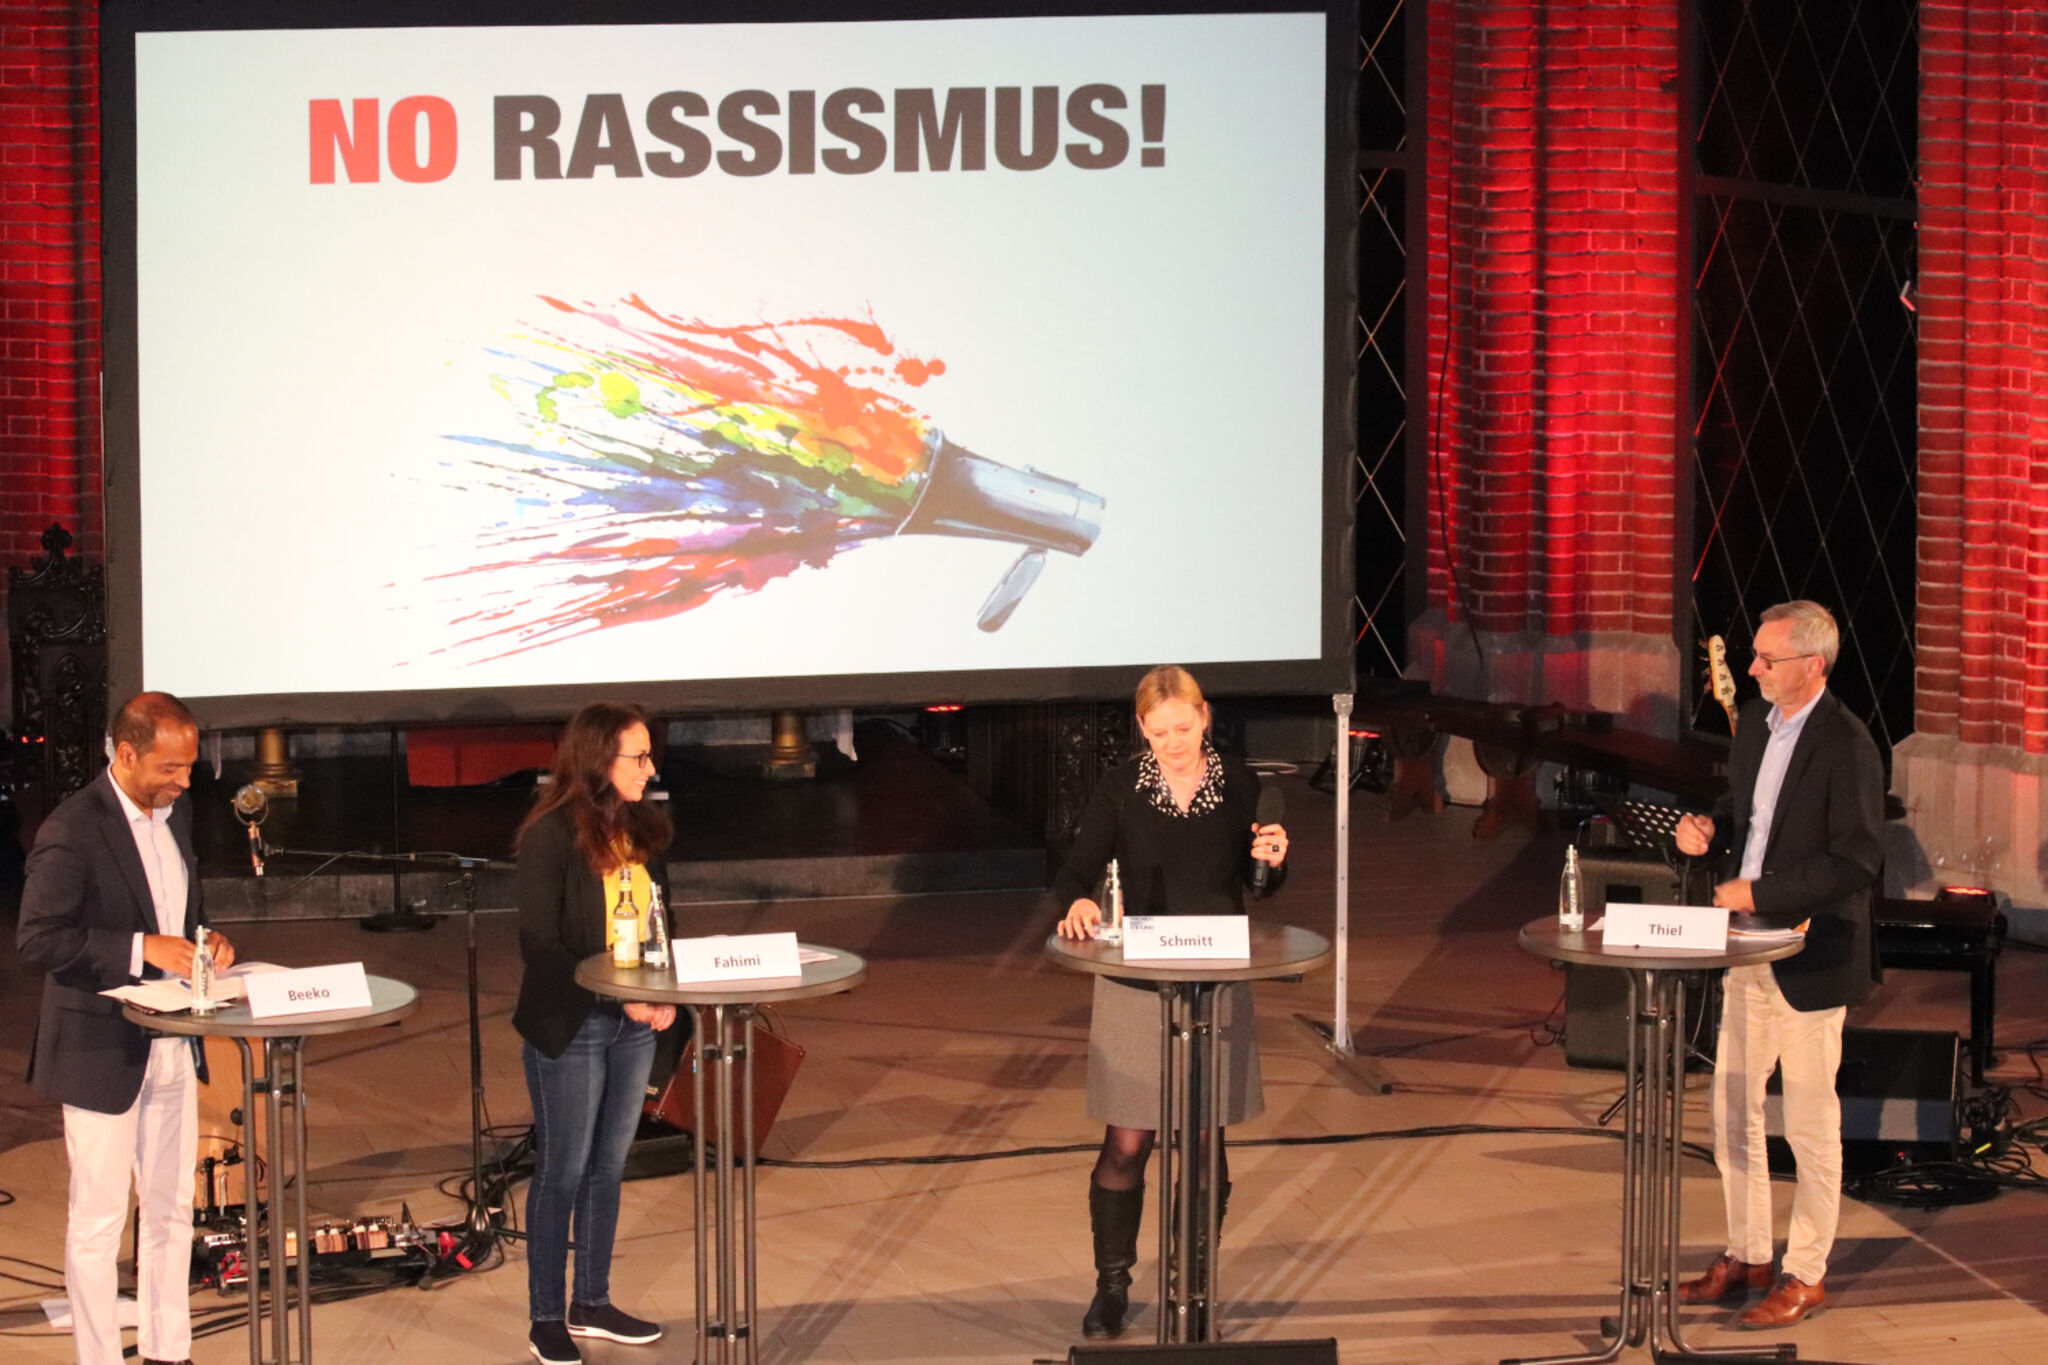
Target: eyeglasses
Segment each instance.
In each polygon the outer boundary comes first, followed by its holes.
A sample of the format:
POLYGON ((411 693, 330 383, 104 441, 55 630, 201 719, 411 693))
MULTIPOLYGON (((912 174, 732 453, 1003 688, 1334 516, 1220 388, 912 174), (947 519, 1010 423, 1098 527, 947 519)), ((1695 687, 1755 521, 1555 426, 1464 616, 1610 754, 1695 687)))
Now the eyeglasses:
POLYGON ((636 753, 628 753, 622 752, 616 755, 616 760, 627 762, 637 767, 653 768, 654 765, 650 751, 643 751, 636 753))
POLYGON ((1768 669, 1772 669, 1783 663, 1817 656, 1811 653, 1805 653, 1779 657, 1775 657, 1761 652, 1752 652, 1752 658, 1756 661, 1761 663, 1768 669))

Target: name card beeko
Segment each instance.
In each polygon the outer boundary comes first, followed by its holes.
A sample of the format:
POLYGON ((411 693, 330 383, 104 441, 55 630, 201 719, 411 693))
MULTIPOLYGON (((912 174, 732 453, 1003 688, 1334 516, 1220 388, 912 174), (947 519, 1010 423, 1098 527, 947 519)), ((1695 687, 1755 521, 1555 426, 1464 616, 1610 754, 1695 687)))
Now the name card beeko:
POLYGON ((1610 902, 1604 909, 1603 943, 1619 947, 1661 947, 1704 950, 1723 950, 1727 946, 1729 913, 1725 908, 1618 903, 1610 902))
POLYGON ((254 972, 244 977, 251 1016, 256 1019, 354 1009, 369 1009, 372 1002, 363 963, 357 962, 281 971, 254 972))
POLYGON ((1245 916, 1126 916, 1122 957, 1127 961, 1188 959, 1193 960, 1249 960, 1249 919, 1245 916))
POLYGON ((679 983, 708 983, 802 976, 798 942, 794 932, 679 939, 672 940, 676 978, 679 983))

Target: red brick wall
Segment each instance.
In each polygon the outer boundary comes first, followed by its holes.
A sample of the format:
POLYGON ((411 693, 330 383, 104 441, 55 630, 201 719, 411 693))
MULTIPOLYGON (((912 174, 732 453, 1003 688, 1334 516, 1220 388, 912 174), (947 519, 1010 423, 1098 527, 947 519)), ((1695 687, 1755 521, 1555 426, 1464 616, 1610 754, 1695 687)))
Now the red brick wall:
POLYGON ((1925 734, 2048 754, 2048 13, 2034 0, 1921 0, 1919 319, 1919 555, 1916 606, 1916 728, 1925 734))
POLYGON ((1428 594, 1431 607, 1490 631, 1564 635, 1598 631, 1668 637, 1672 628, 1677 376, 1678 0, 1430 0, 1427 130, 1429 442, 1428 594))
POLYGON ((0 567, 26 564, 39 550, 39 536, 52 521, 61 521, 79 537, 73 554, 102 558, 98 376, 100 365, 98 6, 94 0, 0 0, 0 567))

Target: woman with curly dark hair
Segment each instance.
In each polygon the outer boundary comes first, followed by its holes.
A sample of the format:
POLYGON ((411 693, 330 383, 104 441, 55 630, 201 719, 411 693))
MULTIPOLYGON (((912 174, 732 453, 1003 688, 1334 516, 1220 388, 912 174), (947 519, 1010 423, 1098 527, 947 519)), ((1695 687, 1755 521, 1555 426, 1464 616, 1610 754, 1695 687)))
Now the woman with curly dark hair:
POLYGON ((653 886, 666 891, 666 854, 672 831, 667 814, 642 798, 654 768, 647 716, 631 705, 596 702, 571 718, 556 751, 550 780, 517 834, 516 894, 524 972, 512 1023, 523 1038, 523 1064, 533 1107, 536 1166, 525 1207, 531 1354, 544 1365, 572 1365, 582 1359, 573 1339, 579 1335, 641 1345, 658 1339, 662 1328, 613 1307, 608 1283, 624 1163, 638 1123, 658 1033, 676 1024, 673 1006, 603 1000, 573 979, 579 961, 605 951, 622 895, 633 906, 643 935, 653 886), (573 1296, 564 1296, 572 1219, 576 1254, 573 1296))

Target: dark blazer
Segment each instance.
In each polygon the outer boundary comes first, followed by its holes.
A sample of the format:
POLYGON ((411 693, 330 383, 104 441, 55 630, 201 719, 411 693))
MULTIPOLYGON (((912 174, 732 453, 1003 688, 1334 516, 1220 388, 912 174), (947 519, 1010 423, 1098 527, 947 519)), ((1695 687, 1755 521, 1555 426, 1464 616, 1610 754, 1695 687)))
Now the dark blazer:
MULTIPOLYGON (((1063 865, 1053 879, 1054 904, 1063 913, 1077 898, 1092 897, 1111 857, 1118 860, 1126 914, 1244 914, 1246 891, 1251 887, 1256 864, 1251 857, 1252 829, 1261 788, 1259 778, 1242 762, 1222 757, 1222 795, 1218 808, 1200 816, 1174 816, 1158 811, 1138 788, 1141 757, 1135 757, 1099 776, 1063 865)), ((1286 864, 1268 871, 1264 894, 1277 891, 1286 878, 1286 864)))
MULTIPOLYGON (((592 870, 576 845, 573 818, 566 809, 557 808, 528 830, 517 853, 515 884, 521 948, 525 968, 512 1021, 521 1036, 550 1058, 560 1057, 593 1008, 617 1008, 617 1002, 604 1002, 574 981, 575 967, 584 959, 606 951, 607 914, 602 877, 592 870)), ((646 869, 661 889, 666 913, 668 885, 665 860, 657 859, 646 869)))
MULTIPOLYGON (((42 823, 28 861, 17 934, 17 949, 23 963, 46 974, 37 1029, 31 1048, 28 1078, 35 1091, 50 1099, 100 1113, 122 1113, 137 1100, 148 1060, 150 1036, 120 1015, 120 1003, 97 992, 128 984, 134 934, 159 932, 142 862, 108 771, 58 805, 42 823)), ((191 838, 191 803, 181 799, 172 809, 168 824, 185 865, 188 885, 184 930, 188 939, 204 920, 200 878, 191 838)))
MULTIPOLYGON (((1822 690, 1799 734, 1779 794, 1760 876, 1752 889, 1758 917, 1772 926, 1790 926, 1812 920, 1802 952, 1771 964, 1781 991, 1796 1009, 1808 1012, 1855 1004, 1869 997, 1881 980, 1872 921, 1881 867, 1884 783, 1880 756, 1865 727, 1830 691, 1822 690)), ((1767 721, 1770 705, 1757 697, 1744 706, 1730 758, 1730 789, 1715 814, 1730 838, 1726 876, 1738 877, 1757 777, 1770 733, 1767 721)))

